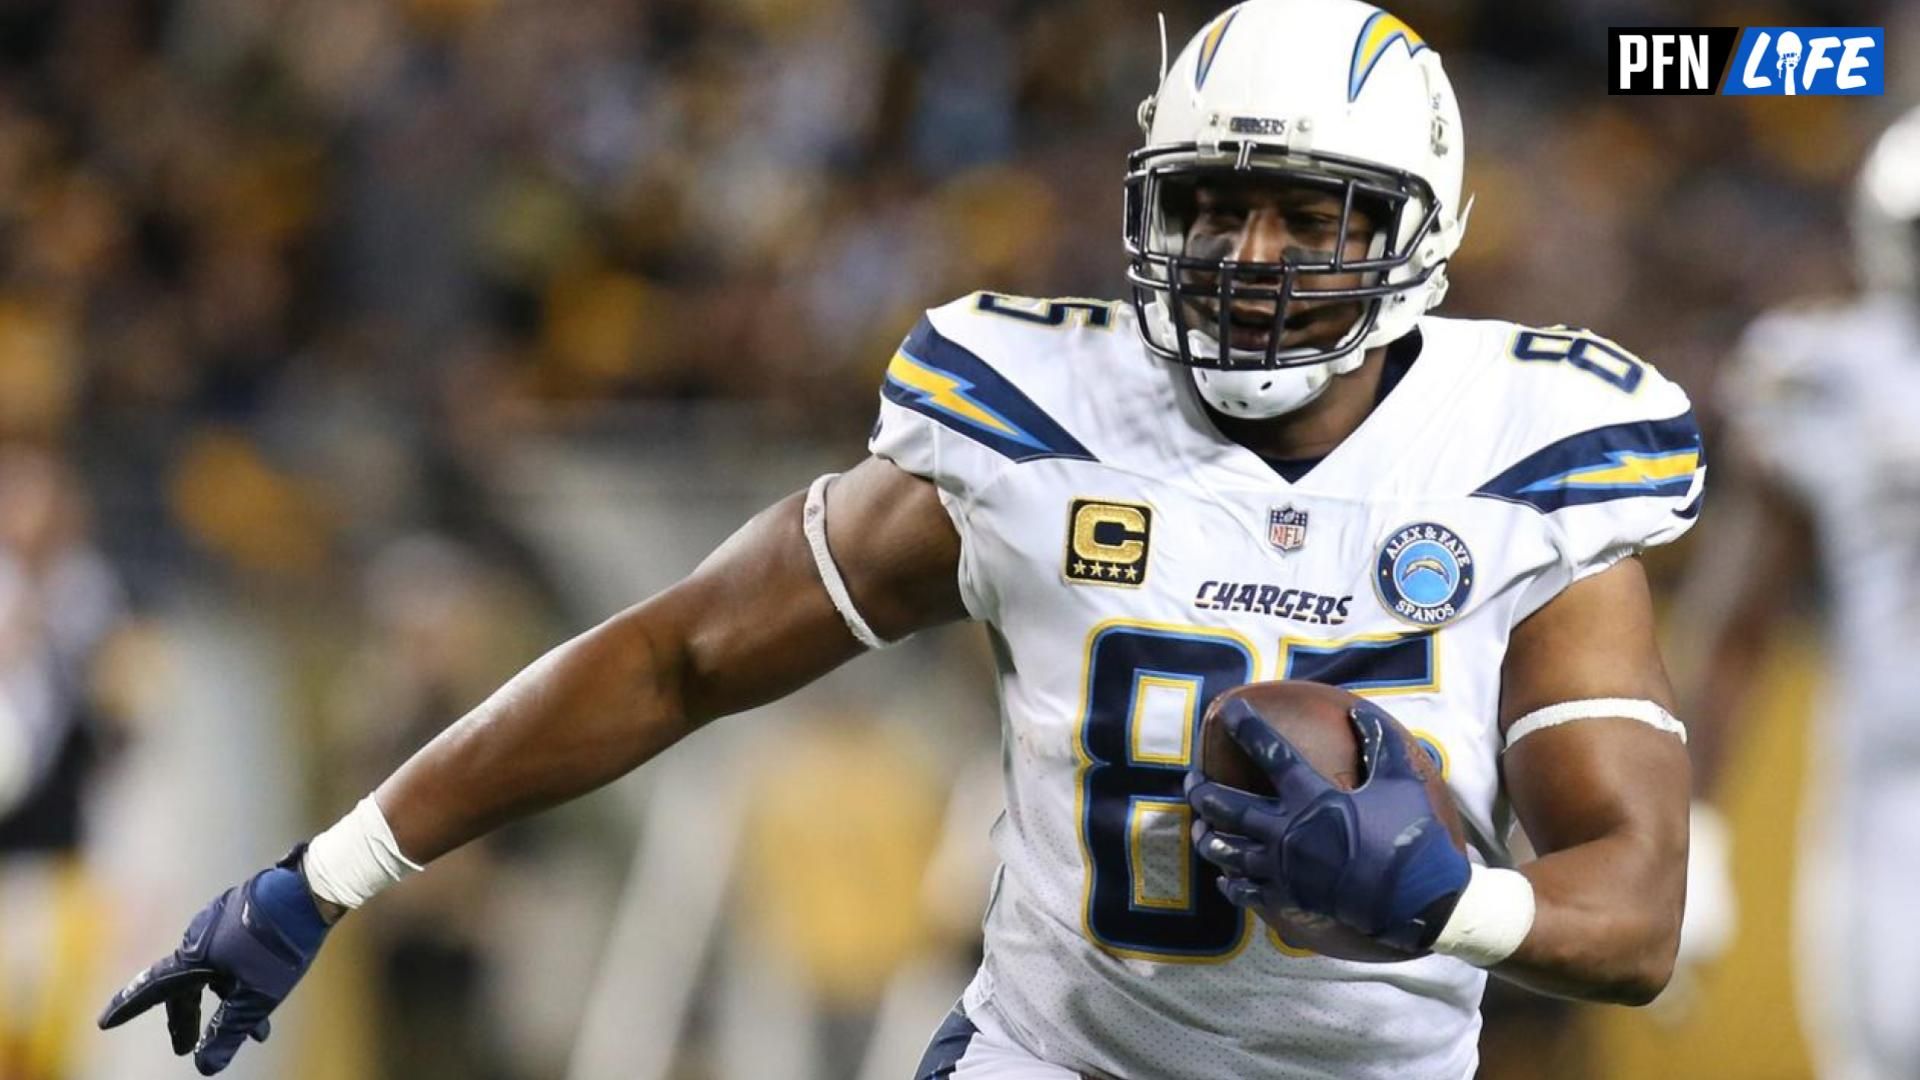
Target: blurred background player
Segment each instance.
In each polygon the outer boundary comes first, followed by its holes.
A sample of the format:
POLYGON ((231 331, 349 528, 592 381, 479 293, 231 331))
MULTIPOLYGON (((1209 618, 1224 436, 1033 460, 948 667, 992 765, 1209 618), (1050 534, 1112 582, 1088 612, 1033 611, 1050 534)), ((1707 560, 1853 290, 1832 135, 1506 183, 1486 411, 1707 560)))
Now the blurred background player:
POLYGON ((1860 172, 1853 203, 1860 290, 1853 300, 1810 300, 1764 315, 1745 334, 1720 388, 1724 448, 1715 475, 1733 479, 1717 496, 1719 520, 1702 537, 1675 637, 1694 660, 1689 699, 1701 721, 1696 749, 1704 791, 1713 791, 1727 759, 1752 726, 1762 661, 1781 645, 1784 618, 1819 585, 1832 664, 1808 744, 1815 778, 1800 845, 1796 964, 1802 1004, 1824 1077, 1870 1080, 1920 1076, 1920 970, 1913 962, 1912 913, 1920 902, 1920 621, 1920 115, 1908 113, 1879 137, 1860 172))
POLYGON ((89 510, 67 464, 42 447, 16 442, 0 446, 0 912, 0 1076, 21 1080, 57 1080, 69 1074, 87 994, 101 956, 100 903, 83 858, 86 835, 82 795, 118 732, 103 699, 98 661, 124 623, 124 598, 116 575, 91 543, 89 510))
MULTIPOLYGON (((246 871, 284 837, 325 824, 402 738, 372 701, 415 677, 358 679, 392 622, 369 601, 377 557, 418 533, 450 536, 522 599, 492 606, 506 639, 540 639, 666 584, 747 513, 861 446, 884 356, 925 299, 987 284, 1011 292, 1114 293, 1112 148, 1137 137, 1131 111, 1160 60, 1150 18, 1118 0, 952 4, 930 0, 582 0, 558 5, 513 0, 13 0, 0 20, 0 428, 64 457, 144 628, 108 662, 110 691, 135 733, 82 797, 98 906, 68 908, 96 928, 93 1003, 216 884, 246 871), (240 831, 197 849, 182 841, 220 812, 240 831), (209 798, 215 746, 246 769, 209 798)), ((773 1053, 790 1075, 838 1076, 817 1059, 819 1004, 876 1021, 834 1030, 889 1080, 911 1065, 972 967, 998 777, 983 644, 962 633, 884 654, 756 727, 870 714, 953 792, 951 842, 920 889, 868 895, 914 921, 906 965, 883 976, 838 967, 832 943, 756 931, 727 966, 710 962, 751 916, 732 864, 648 824, 689 812, 666 781, 644 778, 501 847, 482 903, 461 896, 465 997, 507 1075, 729 1076, 721 1062, 773 1053), (679 921, 666 880, 723 898, 704 929, 679 921), (635 948, 655 957, 646 984, 628 983, 635 948)), ((1886 100, 1612 98, 1597 92, 1606 26, 1680 18, 1667 4, 1411 0, 1392 6, 1443 52, 1476 133, 1466 189, 1479 193, 1472 241, 1454 262, 1450 309, 1619 329, 1700 400, 1741 327, 1762 309, 1829 288, 1852 265, 1844 223, 1856 162, 1920 70, 1892 63, 1886 100)), ((1754 739, 1720 789, 1739 849, 1740 933, 1683 1025, 1574 1006, 1553 1023, 1489 1015, 1489 1038, 1524 1041, 1522 1074, 1652 1075, 1802 1076, 1784 961, 1787 828, 1747 826, 1790 811, 1801 756, 1791 698, 1768 693, 1754 739)), ((428 1070, 380 1019, 392 1004, 370 955, 343 933, 297 1015, 230 1074, 287 1078, 460 1075, 473 1043, 428 1070)), ((1905 3, 1784 0, 1740 8, 1727 22, 1884 24, 1891 53, 1913 55, 1920 9, 1905 3)), ((112 1080, 179 1074, 128 1042, 75 1035, 69 1075, 112 1080)), ((712 733, 711 757, 671 756, 659 770, 745 773, 755 752, 712 733)), ((25 932, 6 969, 55 970, 51 939, 25 932)), ((1207 23, 1222 4, 1185 0, 1164 5, 1175 37, 1207 23)), ((1819 643, 1793 633, 1768 678, 1817 666, 1819 643)), ((488 661, 498 679, 530 657, 531 641, 488 661)))

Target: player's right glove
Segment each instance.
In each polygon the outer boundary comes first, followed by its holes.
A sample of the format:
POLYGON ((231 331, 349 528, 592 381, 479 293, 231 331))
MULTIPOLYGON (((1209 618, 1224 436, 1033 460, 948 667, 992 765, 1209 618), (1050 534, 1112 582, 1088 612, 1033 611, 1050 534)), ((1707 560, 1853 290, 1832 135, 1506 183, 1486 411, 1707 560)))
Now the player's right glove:
POLYGON ((157 1004, 164 1004, 174 1052, 178 1055, 192 1053, 195 1066, 203 1076, 224 1070, 248 1036, 263 1042, 269 1033, 268 1017, 306 972, 330 929, 316 903, 301 866, 306 844, 301 844, 282 861, 219 896, 192 919, 178 949, 141 972, 111 999, 98 1021, 102 1029, 114 1028, 157 1004), (203 1034, 199 1025, 202 988, 210 988, 222 1001, 203 1034))

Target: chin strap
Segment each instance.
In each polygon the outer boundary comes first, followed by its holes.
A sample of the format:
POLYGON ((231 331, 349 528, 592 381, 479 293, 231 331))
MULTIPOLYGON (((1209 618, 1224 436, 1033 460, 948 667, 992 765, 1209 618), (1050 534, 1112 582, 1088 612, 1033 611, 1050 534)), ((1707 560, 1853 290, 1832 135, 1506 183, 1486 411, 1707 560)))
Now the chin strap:
MULTIPOLYGON (((1336 377, 1357 370, 1365 361, 1365 350, 1358 345, 1350 351, 1319 363, 1288 368, 1236 370, 1189 368, 1199 394, 1210 406, 1227 415, 1244 419, 1270 419, 1298 410, 1315 400, 1336 377)), ((1172 340, 1177 331, 1164 303, 1157 300, 1145 306, 1152 333, 1160 340, 1172 340)), ((1219 355, 1217 343, 1198 328, 1187 331, 1188 352, 1197 357, 1212 359, 1219 355)), ((1251 358, 1257 354, 1236 352, 1237 356, 1251 358)))
POLYGON ((1269 419, 1299 410, 1314 401, 1332 382, 1331 362, 1286 369, 1235 372, 1200 368, 1190 369, 1196 387, 1203 399, 1213 408, 1230 416, 1243 419, 1269 419))

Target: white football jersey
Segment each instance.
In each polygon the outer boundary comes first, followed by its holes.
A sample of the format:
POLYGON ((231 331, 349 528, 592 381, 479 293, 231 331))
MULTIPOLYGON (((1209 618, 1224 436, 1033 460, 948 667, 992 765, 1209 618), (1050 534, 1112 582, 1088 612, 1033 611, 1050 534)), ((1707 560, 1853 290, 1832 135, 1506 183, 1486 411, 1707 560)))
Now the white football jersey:
POLYGON ((1911 751, 1920 747, 1920 628, 1920 332, 1911 300, 1884 295, 1845 306, 1788 310, 1762 317, 1748 330, 1724 387, 1728 422, 1741 447, 1800 499, 1813 517, 1824 575, 1830 587, 1834 710, 1848 721, 1838 729, 1863 762, 1910 770, 1911 751))
POLYGON ((1580 330, 1423 318, 1418 360, 1362 426, 1295 484, 1213 428, 1185 371, 1153 360, 1138 341, 1131 308, 1094 300, 1041 301, 979 293, 928 313, 890 361, 872 452, 936 483, 963 542, 958 581, 970 614, 989 625, 998 657, 1007 811, 994 832, 1002 867, 986 919, 986 956, 964 1005, 991 1015, 1037 1056, 1093 1075, 1129 1078, 1462 1078, 1474 1071, 1483 972, 1447 957, 1373 966, 1289 951, 1255 917, 1227 904, 1190 844, 1182 784, 1207 702, 1238 683, 1292 677, 1335 683, 1378 698, 1439 757, 1481 860, 1504 863, 1509 817, 1498 783, 1500 668, 1511 628, 1573 581, 1686 531, 1698 509, 1705 470, 1685 393, 1616 345, 1580 330))

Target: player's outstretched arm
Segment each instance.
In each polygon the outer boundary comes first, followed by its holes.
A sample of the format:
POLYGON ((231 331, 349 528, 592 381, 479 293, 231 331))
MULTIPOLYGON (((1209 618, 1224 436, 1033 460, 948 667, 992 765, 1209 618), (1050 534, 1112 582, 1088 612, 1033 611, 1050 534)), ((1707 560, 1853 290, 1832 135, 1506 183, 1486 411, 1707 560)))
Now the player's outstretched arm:
MULTIPOLYGON (((796 493, 755 517, 679 584, 561 646, 518 675, 478 708, 442 733, 378 788, 376 795, 402 851, 424 863, 506 822, 585 793, 627 773, 711 719, 770 702, 803 686, 863 651, 829 598, 802 530, 802 496, 796 493)), ((966 616, 956 587, 959 541, 931 483, 876 458, 835 479, 827 493, 828 533, 833 555, 858 610, 880 636, 890 639, 966 616)))
POLYGON ((1684 901, 1690 772, 1686 746, 1675 734, 1638 719, 1609 715, 1603 701, 1654 703, 1670 710, 1673 696, 1656 646, 1650 596, 1641 562, 1632 557, 1569 587, 1514 629, 1503 670, 1501 725, 1509 744, 1502 761, 1506 791, 1540 858, 1519 868, 1533 888, 1533 924, 1518 948, 1493 971, 1539 991, 1593 1000, 1643 1005, 1660 993, 1672 973, 1684 901), (1564 711, 1584 718, 1548 725, 1515 726, 1552 705, 1590 703, 1564 711))
MULTIPOLYGON (((594 790, 645 762, 708 720, 777 699, 863 652, 823 584, 802 525, 803 495, 795 494, 756 516, 682 582, 552 650, 420 750, 342 825, 363 877, 423 864, 503 824, 594 790)), ((247 1037, 265 1038, 268 1015, 310 966, 339 907, 323 915, 309 879, 329 876, 298 848, 287 859, 223 894, 193 919, 179 949, 144 971, 113 998, 99 1022, 109 1028, 164 1003, 175 1054, 191 1053, 203 1075, 221 1071, 247 1037), (201 989, 211 987, 223 1000, 203 1034, 199 1022, 201 989)), ((827 537, 855 607, 879 636, 890 639, 966 616, 956 585, 960 542, 932 484, 880 459, 870 459, 833 482, 827 492, 827 537)))

